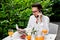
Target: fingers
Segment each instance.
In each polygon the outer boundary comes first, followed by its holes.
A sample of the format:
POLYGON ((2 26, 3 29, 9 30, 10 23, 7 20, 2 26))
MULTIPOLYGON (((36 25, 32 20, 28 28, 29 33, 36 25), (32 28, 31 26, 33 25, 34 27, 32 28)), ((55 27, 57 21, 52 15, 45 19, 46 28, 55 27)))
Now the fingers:
POLYGON ((25 33, 25 30, 23 29, 18 29, 17 31, 22 34, 23 33, 25 33))

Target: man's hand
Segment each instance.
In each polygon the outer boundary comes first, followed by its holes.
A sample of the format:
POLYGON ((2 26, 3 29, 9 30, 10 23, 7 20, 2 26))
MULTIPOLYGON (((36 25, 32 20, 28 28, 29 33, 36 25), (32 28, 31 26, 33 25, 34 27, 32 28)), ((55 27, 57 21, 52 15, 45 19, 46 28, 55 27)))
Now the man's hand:
POLYGON ((17 29, 17 30, 20 34, 25 33, 25 30, 23 29, 17 29))
POLYGON ((39 16, 40 22, 42 22, 42 13, 38 14, 39 16))
POLYGON ((41 23, 42 21, 42 14, 39 13, 36 18, 36 23, 38 23, 38 19, 41 23))

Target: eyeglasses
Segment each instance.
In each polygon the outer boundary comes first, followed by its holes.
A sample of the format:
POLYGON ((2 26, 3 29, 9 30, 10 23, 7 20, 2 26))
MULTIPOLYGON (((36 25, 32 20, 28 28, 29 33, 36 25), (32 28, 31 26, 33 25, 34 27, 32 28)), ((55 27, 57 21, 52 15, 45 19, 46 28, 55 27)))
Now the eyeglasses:
POLYGON ((38 11, 33 11, 31 12, 36 13, 38 11))

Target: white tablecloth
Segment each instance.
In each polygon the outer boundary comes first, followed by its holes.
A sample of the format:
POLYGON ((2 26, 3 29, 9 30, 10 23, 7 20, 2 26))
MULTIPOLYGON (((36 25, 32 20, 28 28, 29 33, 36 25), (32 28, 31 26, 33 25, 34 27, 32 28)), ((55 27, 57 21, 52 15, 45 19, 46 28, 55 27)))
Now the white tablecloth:
POLYGON ((46 39, 44 40, 55 40, 56 36, 56 34, 48 34, 47 36, 46 34, 46 39))
MULTIPOLYGON (((49 34, 44 37, 46 37, 45 40, 55 40, 56 34, 49 34)), ((12 38, 9 36, 1 40, 12 40, 10 39, 17 40, 24 40, 26 39, 14 38, 12 36, 12 38)))

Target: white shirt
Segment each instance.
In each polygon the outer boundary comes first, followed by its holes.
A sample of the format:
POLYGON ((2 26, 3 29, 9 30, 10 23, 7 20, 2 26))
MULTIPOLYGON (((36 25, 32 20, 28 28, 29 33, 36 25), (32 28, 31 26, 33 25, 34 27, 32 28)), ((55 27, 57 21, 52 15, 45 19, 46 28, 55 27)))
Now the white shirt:
POLYGON ((49 18, 46 16, 42 15, 42 22, 38 21, 38 25, 36 22, 36 19, 34 15, 32 15, 31 17, 30 15, 29 21, 27 27, 26 29, 25 27, 26 32, 30 32, 29 33, 32 31, 33 27, 39 32, 40 31, 41 33, 42 29, 47 29, 49 32, 49 27, 48 29, 49 23, 49 18))

